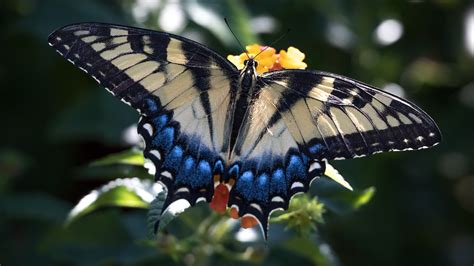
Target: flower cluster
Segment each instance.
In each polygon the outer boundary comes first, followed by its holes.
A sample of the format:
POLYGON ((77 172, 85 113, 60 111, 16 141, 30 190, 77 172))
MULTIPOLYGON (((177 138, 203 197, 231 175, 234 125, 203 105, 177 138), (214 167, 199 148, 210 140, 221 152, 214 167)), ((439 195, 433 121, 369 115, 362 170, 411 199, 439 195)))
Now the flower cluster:
POLYGON ((226 58, 235 65, 238 69, 242 69, 244 66, 244 61, 250 58, 248 57, 254 58, 258 62, 257 71, 260 74, 270 71, 273 71, 285 69, 304 69, 308 66, 303 61, 306 55, 298 49, 294 47, 290 46, 287 50, 280 50, 279 54, 276 53, 276 49, 272 47, 264 46, 256 44, 246 46, 247 53, 242 53, 239 55, 230 55, 226 58), (255 57, 258 53, 259 55, 255 57))

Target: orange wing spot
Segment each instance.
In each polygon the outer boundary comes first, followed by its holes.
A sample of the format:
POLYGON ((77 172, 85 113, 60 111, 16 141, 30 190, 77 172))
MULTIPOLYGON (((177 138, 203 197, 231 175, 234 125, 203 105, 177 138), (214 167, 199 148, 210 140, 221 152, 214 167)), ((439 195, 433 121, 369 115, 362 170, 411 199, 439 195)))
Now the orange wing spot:
POLYGON ((221 214, 225 213, 226 209, 227 209, 227 205, 229 198, 229 194, 230 194, 228 189, 227 186, 221 183, 215 188, 213 197, 211 203, 209 204, 210 208, 217 212, 221 214))
POLYGON ((239 219, 239 216, 237 208, 233 207, 230 209, 230 214, 231 218, 235 219, 239 219))
POLYGON ((247 229, 247 228, 251 228, 257 225, 258 225, 258 221, 253 217, 251 216, 243 216, 241 219, 241 227, 247 229))
POLYGON ((215 183, 220 181, 220 175, 214 175, 213 179, 215 183))

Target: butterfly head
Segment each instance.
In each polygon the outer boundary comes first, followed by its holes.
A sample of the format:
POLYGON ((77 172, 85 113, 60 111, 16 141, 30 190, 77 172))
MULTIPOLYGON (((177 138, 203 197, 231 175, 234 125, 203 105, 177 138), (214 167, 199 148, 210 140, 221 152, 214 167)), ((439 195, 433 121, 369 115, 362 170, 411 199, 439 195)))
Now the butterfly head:
POLYGON ((256 68, 258 64, 258 62, 252 58, 250 58, 244 61, 244 68, 241 70, 240 75, 240 79, 239 79, 241 87, 246 91, 249 91, 250 88, 255 86, 257 78, 257 73, 256 68))
POLYGON ((245 68, 252 68, 256 69, 257 65, 258 67, 258 62, 252 58, 245 60, 244 61, 245 68))
POLYGON ((244 67, 241 73, 249 76, 255 76, 256 79, 257 72, 256 69, 258 65, 258 62, 252 58, 250 58, 244 61, 244 67))

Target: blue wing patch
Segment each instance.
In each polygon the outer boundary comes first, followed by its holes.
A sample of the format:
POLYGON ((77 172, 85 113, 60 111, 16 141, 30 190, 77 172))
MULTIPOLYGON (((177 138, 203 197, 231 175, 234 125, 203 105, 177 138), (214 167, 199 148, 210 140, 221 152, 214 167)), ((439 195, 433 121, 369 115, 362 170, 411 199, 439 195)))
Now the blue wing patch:
POLYGON ((207 151, 203 152, 193 147, 192 142, 198 141, 180 132, 180 124, 172 119, 172 113, 159 107, 154 99, 147 99, 148 109, 148 116, 144 116, 140 121, 138 127, 139 134, 143 137, 145 144, 144 154, 145 158, 150 159, 159 171, 156 174, 157 181, 161 182, 166 188, 168 192, 163 211, 173 202, 181 199, 185 199, 192 205, 196 204, 202 197, 209 202, 212 198, 214 186, 213 177, 214 173, 221 171, 222 163, 218 154, 207 151))
POLYGON ((237 163, 230 168, 228 175, 236 180, 229 199, 229 207, 237 209, 239 216, 251 215, 258 220, 265 237, 267 237, 268 231, 268 219, 272 211, 278 209, 287 209, 291 198, 298 193, 306 192, 309 188, 311 181, 324 174, 325 169, 325 165, 324 161, 310 160, 308 156, 296 150, 291 150, 287 152, 286 158, 277 158, 263 157, 256 161, 246 161, 237 163))

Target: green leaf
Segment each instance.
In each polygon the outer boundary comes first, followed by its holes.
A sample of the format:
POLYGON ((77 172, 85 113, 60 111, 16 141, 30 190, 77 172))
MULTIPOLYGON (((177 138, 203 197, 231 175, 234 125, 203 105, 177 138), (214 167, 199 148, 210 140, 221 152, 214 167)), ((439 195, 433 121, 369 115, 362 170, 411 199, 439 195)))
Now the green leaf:
POLYGON ((111 154, 103 158, 97 160, 90 163, 90 166, 101 166, 117 164, 125 164, 130 165, 143 166, 145 161, 142 150, 137 149, 132 149, 124 151, 117 153, 111 154))
POLYGON ((160 223, 158 229, 158 230, 162 230, 164 228, 176 217, 182 213, 188 208, 190 207, 190 203, 183 199, 172 203, 169 207, 169 209, 163 213, 162 214, 160 219, 160 223))
POLYGON ((150 202, 154 199, 156 194, 162 190, 162 186, 158 186, 147 180, 141 180, 137 178, 126 178, 124 179, 117 179, 112 181, 96 190, 91 191, 88 195, 84 196, 69 214, 66 224, 70 224, 79 218, 100 208, 107 207, 119 207, 142 208, 147 208, 150 202))
POLYGON ((287 212, 283 212, 279 215, 270 219, 271 222, 285 222, 288 228, 291 228, 295 230, 301 235, 307 235, 312 232, 316 230, 316 223, 322 223, 323 221, 324 205, 319 202, 315 197, 311 198, 306 194, 302 194, 294 197, 290 202, 289 208, 287 212))
POLYGON ((174 202, 169 206, 167 210, 163 212, 163 206, 167 196, 165 191, 161 191, 156 197, 150 204, 147 220, 148 234, 150 238, 156 237, 158 231, 163 229, 175 218, 186 210, 190 206, 189 202, 183 199, 174 202))
POLYGON ((131 176, 137 177, 144 180, 153 180, 153 176, 149 174, 149 172, 144 167, 140 166, 131 165, 123 164, 118 164, 116 165, 109 165, 89 167, 83 167, 78 170, 77 175, 78 179, 85 180, 103 180, 107 181, 109 180, 113 180, 117 178, 123 178, 131 176))
POLYGON ((110 180, 119 177, 135 176, 141 179, 150 179, 154 178, 149 173, 145 167, 145 159, 141 150, 137 148, 134 148, 117 153, 108 155, 89 164, 89 167, 84 167, 80 169, 79 177, 87 179, 101 179, 110 180))
POLYGON ((156 236, 157 230, 157 223, 160 222, 160 226, 164 226, 163 223, 170 223, 168 222, 172 220, 161 220, 161 215, 163 206, 166 199, 166 193, 167 192, 163 191, 159 193, 158 194, 154 200, 150 203, 150 205, 147 217, 147 222, 148 232, 149 238, 153 238, 156 236))
POLYGON ((370 187, 363 190, 359 190, 349 191, 344 189, 332 180, 324 179, 317 179, 314 183, 311 190, 312 194, 316 195, 320 202, 324 204, 326 208, 340 214, 346 214, 354 211, 366 204, 371 200, 375 193, 375 187, 370 187))

